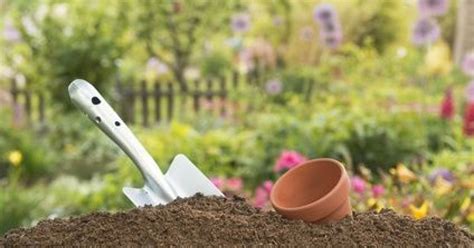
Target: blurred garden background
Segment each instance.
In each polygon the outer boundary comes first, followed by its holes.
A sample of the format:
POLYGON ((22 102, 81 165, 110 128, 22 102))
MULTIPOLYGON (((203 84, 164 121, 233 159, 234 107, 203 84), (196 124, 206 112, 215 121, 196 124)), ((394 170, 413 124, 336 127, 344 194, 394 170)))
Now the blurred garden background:
POLYGON ((77 215, 95 211, 116 211, 134 207, 121 192, 123 186, 142 186, 141 176, 131 161, 83 115, 70 104, 66 86, 78 77, 94 84, 112 104, 164 170, 177 153, 185 154, 226 193, 245 195, 256 207, 269 209, 268 196, 274 181, 283 173, 306 159, 328 157, 343 161, 351 176, 353 208, 357 211, 391 208, 418 219, 427 216, 439 216, 474 230, 474 84, 471 80, 474 76, 474 18, 467 13, 474 10, 473 0, 233 0, 225 1, 203 0, 135 1, 93 0, 0 0, 0 235, 13 227, 33 225, 42 219, 77 215))

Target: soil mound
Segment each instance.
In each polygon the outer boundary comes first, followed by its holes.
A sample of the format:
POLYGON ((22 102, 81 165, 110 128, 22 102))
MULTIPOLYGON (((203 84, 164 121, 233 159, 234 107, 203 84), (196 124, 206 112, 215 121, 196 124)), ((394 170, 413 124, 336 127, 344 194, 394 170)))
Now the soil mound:
POLYGON ((413 246, 436 247, 453 246, 474 247, 474 235, 447 221, 437 218, 427 218, 417 221, 405 216, 398 215, 393 210, 383 210, 379 213, 371 212, 356 213, 335 224, 320 225, 288 220, 273 212, 261 211, 252 207, 241 198, 237 197, 232 198, 206 197, 197 195, 190 198, 177 200, 165 206, 147 207, 116 213, 94 213, 83 216, 66 219, 43 220, 32 228, 21 228, 9 231, 0 241, 0 247, 21 246, 69 246, 74 245, 89 246, 199 246, 262 245, 281 245, 323 247, 333 246, 342 247, 367 246, 413 246))

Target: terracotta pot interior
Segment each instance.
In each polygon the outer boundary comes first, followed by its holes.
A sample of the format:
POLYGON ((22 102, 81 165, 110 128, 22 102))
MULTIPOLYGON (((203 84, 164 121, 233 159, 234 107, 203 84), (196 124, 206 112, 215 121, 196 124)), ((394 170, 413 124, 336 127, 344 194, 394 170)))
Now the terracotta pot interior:
POLYGON ((311 163, 302 165, 290 171, 282 178, 280 178, 280 182, 275 189, 276 193, 274 197, 274 203, 283 208, 291 208, 302 207, 318 200, 330 192, 335 187, 342 175, 342 170, 338 165, 330 161, 319 161, 316 163, 311 163))

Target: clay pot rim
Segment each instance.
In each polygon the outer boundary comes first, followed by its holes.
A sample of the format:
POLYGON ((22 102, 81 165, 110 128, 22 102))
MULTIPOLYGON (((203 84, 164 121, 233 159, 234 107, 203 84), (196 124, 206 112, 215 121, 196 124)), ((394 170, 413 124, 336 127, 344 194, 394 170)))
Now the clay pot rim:
POLYGON ((328 162, 336 164, 340 171, 341 175, 338 181, 333 189, 332 189, 322 197, 315 201, 308 204, 297 207, 284 207, 276 203, 274 199, 274 193, 273 189, 270 196, 270 200, 273 206, 279 210, 288 211, 296 211, 305 210, 309 208, 313 208, 320 205, 324 202, 332 195, 337 191, 341 190, 344 184, 344 178, 348 176, 344 173, 345 171, 344 167, 341 162, 334 159, 328 158, 320 158, 318 159, 309 160, 290 170, 280 177, 277 181, 273 187, 274 189, 278 187, 282 180, 287 177, 295 171, 300 167, 309 164, 319 162, 328 162))

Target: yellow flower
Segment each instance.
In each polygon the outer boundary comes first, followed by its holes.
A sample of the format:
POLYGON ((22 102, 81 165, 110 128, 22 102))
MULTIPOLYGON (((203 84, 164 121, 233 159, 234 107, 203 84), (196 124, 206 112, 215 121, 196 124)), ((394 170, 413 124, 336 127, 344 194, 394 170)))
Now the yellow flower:
POLYGON ((194 131, 191 126, 190 126, 186 124, 175 122, 174 121, 171 125, 171 133, 177 138, 183 138, 187 137, 194 131))
POLYGON ((471 199, 470 196, 467 196, 463 201, 460 207, 460 209, 462 212, 466 211, 469 207, 471 203, 471 199))
POLYGON ((452 184, 447 181, 441 177, 438 177, 436 180, 434 190, 436 195, 441 196, 451 191, 452 189, 452 184))
POLYGON ((19 166, 22 161, 23 157, 22 153, 18 150, 13 150, 15 151, 10 151, 7 156, 8 161, 14 166, 19 166))
POLYGON ((394 175, 403 183, 408 183, 411 181, 416 179, 416 175, 410 170, 405 166, 402 164, 398 164, 394 170, 394 168, 390 169, 390 173, 394 175))
POLYGON ((419 207, 417 207, 411 204, 409 206, 410 211, 413 218, 418 219, 424 218, 427 215, 428 211, 428 202, 426 201, 424 201, 422 205, 419 207))
POLYGON ((425 57, 425 71, 430 75, 444 75, 450 72, 452 65, 449 46, 444 42, 439 42, 429 49, 425 57))
POLYGON ((373 199, 372 197, 367 200, 367 205, 370 209, 374 209, 378 212, 384 208, 384 205, 378 201, 374 198, 373 199))
POLYGON ((473 212, 471 213, 467 216, 467 219, 469 223, 470 223, 474 222, 474 212, 473 212))

